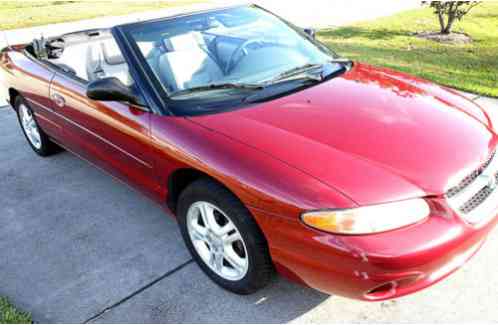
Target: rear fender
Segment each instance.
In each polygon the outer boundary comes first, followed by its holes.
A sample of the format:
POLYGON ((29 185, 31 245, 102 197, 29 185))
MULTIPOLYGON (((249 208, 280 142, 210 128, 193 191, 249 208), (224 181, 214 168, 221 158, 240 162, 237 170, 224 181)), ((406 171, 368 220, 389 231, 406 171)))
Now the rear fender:
POLYGON ((10 100, 9 87, 7 79, 7 70, 9 65, 10 59, 7 54, 8 48, 4 48, 0 53, 0 107, 4 105, 5 104, 9 104, 10 100))

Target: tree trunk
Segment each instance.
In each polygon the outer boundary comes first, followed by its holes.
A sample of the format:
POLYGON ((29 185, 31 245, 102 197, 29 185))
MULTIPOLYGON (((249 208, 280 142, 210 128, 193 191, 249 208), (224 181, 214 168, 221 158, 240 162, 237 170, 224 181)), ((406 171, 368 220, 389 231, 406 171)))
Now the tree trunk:
POLYGON ((443 34, 445 29, 445 23, 443 14, 440 10, 438 13, 439 22, 440 26, 440 33, 443 34))
POLYGON ((446 25, 446 26, 442 32, 442 34, 450 34, 451 32, 452 27, 456 19, 456 16, 454 12, 450 12, 448 17, 448 21, 446 25))
POLYGON ((458 2, 451 2, 448 9, 448 19, 445 28, 443 29, 442 34, 450 34, 453 24, 457 17, 457 12, 460 5, 460 3, 458 2))

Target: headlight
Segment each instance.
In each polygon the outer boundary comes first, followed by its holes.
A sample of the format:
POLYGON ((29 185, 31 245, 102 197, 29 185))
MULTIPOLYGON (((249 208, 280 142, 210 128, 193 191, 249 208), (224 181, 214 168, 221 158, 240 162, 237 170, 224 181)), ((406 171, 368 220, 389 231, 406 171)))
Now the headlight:
POLYGON ((429 206, 424 199, 414 199, 409 200, 350 209, 314 211, 303 213, 301 217, 302 221, 308 226, 331 233, 344 234, 369 234, 382 232, 396 229, 416 223, 424 219, 429 216, 430 210, 429 206))

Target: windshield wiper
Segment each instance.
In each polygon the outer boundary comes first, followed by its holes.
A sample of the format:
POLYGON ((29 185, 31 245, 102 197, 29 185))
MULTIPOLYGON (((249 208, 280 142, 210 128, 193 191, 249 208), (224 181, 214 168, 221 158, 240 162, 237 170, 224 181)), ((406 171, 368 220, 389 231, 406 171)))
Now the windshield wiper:
POLYGON ((322 64, 311 64, 309 63, 304 65, 296 67, 295 67, 280 74, 266 82, 264 83, 269 84, 271 84, 277 81, 280 81, 293 76, 297 75, 316 69, 320 68, 324 65, 322 64))
POLYGON ((292 77, 288 77, 282 80, 275 81, 260 91, 249 95, 243 99, 243 102, 250 103, 260 102, 268 99, 277 97, 283 93, 287 93, 293 89, 299 89, 300 87, 304 87, 311 82, 317 83, 334 78, 350 70, 352 66, 352 61, 340 61, 350 64, 345 64, 338 69, 325 72, 326 69, 322 69, 319 74, 314 74, 310 72, 302 73, 299 75, 292 77), (298 81, 300 82, 297 87, 294 83, 298 81))
POLYGON ((330 60, 323 63, 319 63, 315 64, 310 63, 287 70, 266 82, 263 84, 270 85, 283 80, 292 79, 292 77, 302 75, 300 78, 319 81, 323 80, 324 77, 321 70, 320 73, 313 73, 313 69, 314 70, 321 68, 328 64, 334 63, 343 64, 348 71, 353 63, 351 60, 343 58, 335 58, 337 59, 330 60))
POLYGON ((177 91, 169 95, 171 96, 175 96, 183 94, 188 94, 190 93, 206 91, 222 89, 229 89, 252 90, 259 90, 265 88, 261 85, 254 84, 234 83, 222 83, 220 84, 211 84, 190 88, 177 91))

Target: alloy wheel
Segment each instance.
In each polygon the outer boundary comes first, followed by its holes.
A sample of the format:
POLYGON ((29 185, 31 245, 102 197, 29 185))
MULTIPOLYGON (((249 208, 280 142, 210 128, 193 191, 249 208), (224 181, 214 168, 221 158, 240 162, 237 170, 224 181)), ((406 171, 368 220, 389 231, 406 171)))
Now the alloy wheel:
POLYGON ((41 149, 42 145, 40 133, 32 112, 25 104, 21 104, 19 107, 20 114, 22 127, 25 132, 30 143, 37 149, 41 149))
POLYGON ((239 231, 235 225, 226 214, 213 204, 206 202, 195 202, 189 208, 187 214, 187 229, 194 248, 205 264, 214 272, 226 280, 237 281, 243 278, 248 271, 249 261, 246 246, 242 237, 239 231))

